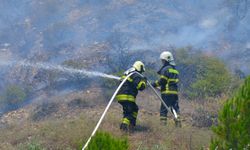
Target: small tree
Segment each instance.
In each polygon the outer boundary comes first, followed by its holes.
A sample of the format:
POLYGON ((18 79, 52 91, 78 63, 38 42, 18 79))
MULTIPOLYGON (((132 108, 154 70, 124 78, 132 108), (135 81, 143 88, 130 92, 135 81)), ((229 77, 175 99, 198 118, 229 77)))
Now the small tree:
POLYGON ((127 150, 128 148, 128 144, 127 139, 125 139, 113 138, 110 134, 106 133, 102 133, 100 132, 95 135, 87 148, 87 150, 127 150))
POLYGON ((231 149, 250 149, 250 95, 250 75, 245 81, 245 83, 234 97, 226 102, 224 106, 219 115, 219 122, 218 126, 213 128, 213 130, 217 136, 211 142, 210 148, 213 149, 220 149, 224 150, 231 149))

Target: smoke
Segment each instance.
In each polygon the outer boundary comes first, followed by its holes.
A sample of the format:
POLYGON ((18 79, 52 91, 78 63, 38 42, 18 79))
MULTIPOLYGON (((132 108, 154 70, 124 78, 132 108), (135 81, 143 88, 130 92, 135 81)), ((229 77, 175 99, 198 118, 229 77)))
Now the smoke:
POLYGON ((246 49, 250 49, 250 43, 249 41, 246 45, 246 49))
MULTIPOLYGON (((221 0, 205 1, 191 0, 187 1, 179 0, 154 0, 156 1, 146 0, 139 1, 133 0, 69 0, 65 1, 43 0, 44 1, 36 0, 32 1, 28 0, 18 1, 6 0, 2 0, 0 7, 0 45, 8 44, 7 48, 3 48, 4 51, 11 51, 11 57, 24 59, 29 58, 33 55, 44 53, 50 54, 50 58, 57 58, 57 60, 63 57, 61 54, 65 52, 72 53, 71 57, 77 57, 79 52, 89 52, 88 47, 97 43, 108 43, 109 38, 115 31, 119 31, 124 37, 128 37, 129 42, 130 51, 140 49, 149 49, 154 50, 170 46, 179 47, 191 46, 204 51, 216 52, 215 54, 227 60, 231 60, 227 54, 235 51, 239 51, 238 55, 242 55, 247 47, 240 46, 249 42, 250 36, 250 15, 249 10, 250 4, 249 0, 239 0, 235 1, 229 0, 221 0), (65 47, 70 47, 70 49, 65 50, 65 47)), ((240 60, 243 65, 244 60, 240 60)), ((118 50, 114 48, 113 51, 118 50)), ((230 64, 233 62, 226 62, 230 64)))
MULTIPOLYGON (((33 51, 36 44, 42 44, 44 49, 53 50, 62 44, 71 44, 75 46, 79 46, 83 44, 89 45, 95 42, 101 42, 107 40, 114 30, 119 30, 125 35, 129 37, 131 41, 139 41, 133 43, 132 47, 148 44, 149 47, 155 45, 174 45, 177 47, 191 45, 199 47, 203 45, 205 41, 220 43, 220 38, 224 37, 230 39, 240 38, 237 33, 246 30, 249 22, 248 3, 241 0, 232 2, 226 0, 202 1, 193 0, 184 2, 180 0, 170 1, 164 1, 160 0, 152 1, 148 0, 140 1, 111 1, 97 0, 89 1, 71 0, 63 2, 55 1, 40 1, 36 0, 32 2, 26 1, 20 1, 17 6, 16 1, 5 1, 1 5, 0 13, 8 16, 1 16, 0 21, 0 25, 1 29, 0 38, 2 42, 12 43, 12 48, 18 51, 22 48, 22 51, 33 51), (35 42, 41 38, 39 43, 35 42), (229 30, 230 33, 224 32, 229 30)), ((215 48, 211 44, 209 48, 215 48)), ((247 35, 244 39, 250 38, 247 35)))

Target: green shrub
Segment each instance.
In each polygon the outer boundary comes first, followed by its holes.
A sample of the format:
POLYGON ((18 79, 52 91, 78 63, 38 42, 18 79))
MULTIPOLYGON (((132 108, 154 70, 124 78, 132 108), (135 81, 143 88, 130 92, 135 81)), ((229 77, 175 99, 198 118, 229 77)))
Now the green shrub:
POLYGON ((88 147, 87 146, 87 150, 127 150, 129 146, 128 145, 127 139, 123 139, 115 137, 112 137, 110 134, 106 133, 98 132, 92 139, 88 147))
POLYGON ((211 142, 210 148, 213 149, 250 149, 250 95, 250 75, 245 81, 245 83, 234 97, 226 102, 224 106, 219 115, 219 122, 218 126, 214 127, 213 130, 214 132, 217 136, 211 142))
POLYGON ((24 150, 44 150, 44 149, 40 144, 35 141, 31 141, 31 142, 25 144, 21 144, 19 147, 19 149, 24 150))
POLYGON ((181 89, 185 96, 192 99, 195 98, 203 98, 214 97, 219 96, 225 93, 229 92, 229 90, 232 86, 231 85, 232 76, 231 74, 227 69, 224 63, 217 58, 212 56, 207 56, 203 54, 198 52, 196 53, 189 53, 189 51, 193 51, 195 50, 190 50, 190 46, 189 48, 177 49, 176 52, 177 62, 178 68, 180 72, 180 78, 181 80, 180 85, 181 89))
POLYGON ((10 105, 17 104, 19 104, 23 102, 27 97, 25 90, 20 87, 16 85, 12 85, 8 87, 7 88, 2 99, 2 103, 10 105))
POLYGON ((194 96, 203 97, 213 97, 218 96, 227 91, 227 90, 230 85, 230 81, 231 77, 229 72, 226 68, 224 64, 216 58, 208 57, 202 57, 202 59, 203 61, 198 65, 197 70, 197 74, 196 78, 197 78, 196 82, 192 83, 191 86, 191 90, 194 94, 194 96))

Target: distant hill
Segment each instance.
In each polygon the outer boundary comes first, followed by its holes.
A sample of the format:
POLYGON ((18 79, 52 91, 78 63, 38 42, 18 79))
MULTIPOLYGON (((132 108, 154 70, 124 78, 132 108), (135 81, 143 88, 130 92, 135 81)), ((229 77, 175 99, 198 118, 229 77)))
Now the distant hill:
MULTIPOLYGON (((46 0, 42 1, 34 0, 12 1, 2 0, 0 8, 0 49, 13 52, 11 57, 20 58, 31 58, 35 55, 47 54, 51 56, 43 60, 58 61, 73 56, 71 53, 86 52, 88 47, 97 43, 104 43, 109 42, 110 38, 120 36, 128 40, 129 50, 148 49, 153 50, 172 46, 179 47, 192 46, 220 56, 234 66, 240 66, 249 61, 250 57, 248 53, 250 45, 250 15, 249 11, 250 3, 246 0, 241 0, 237 1, 227 0, 202 1, 192 0, 188 1, 176 0, 165 1, 161 0, 144 0, 140 1, 136 0, 70 0, 66 1, 46 0)), ((242 67, 244 71, 249 72, 250 68, 242 67)))

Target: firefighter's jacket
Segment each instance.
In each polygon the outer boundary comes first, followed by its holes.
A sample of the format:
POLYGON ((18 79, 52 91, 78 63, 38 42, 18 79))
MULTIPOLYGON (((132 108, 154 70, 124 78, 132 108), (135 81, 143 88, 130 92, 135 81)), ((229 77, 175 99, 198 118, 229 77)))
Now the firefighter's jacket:
MULTIPOLYGON (((117 98, 118 102, 125 101, 135 102, 137 94, 138 94, 138 90, 142 91, 143 90, 146 88, 146 78, 143 77, 136 73, 135 73, 131 75, 123 85, 119 91, 116 97, 116 100, 117 98)), ((122 76, 121 79, 123 79, 129 74, 126 74, 122 76)))
POLYGON ((161 94, 178 94, 178 87, 179 77, 179 73, 175 68, 175 66, 170 65, 166 65, 162 67, 158 73, 160 75, 160 79, 155 82, 155 86, 158 87, 160 87, 161 91, 161 94))

